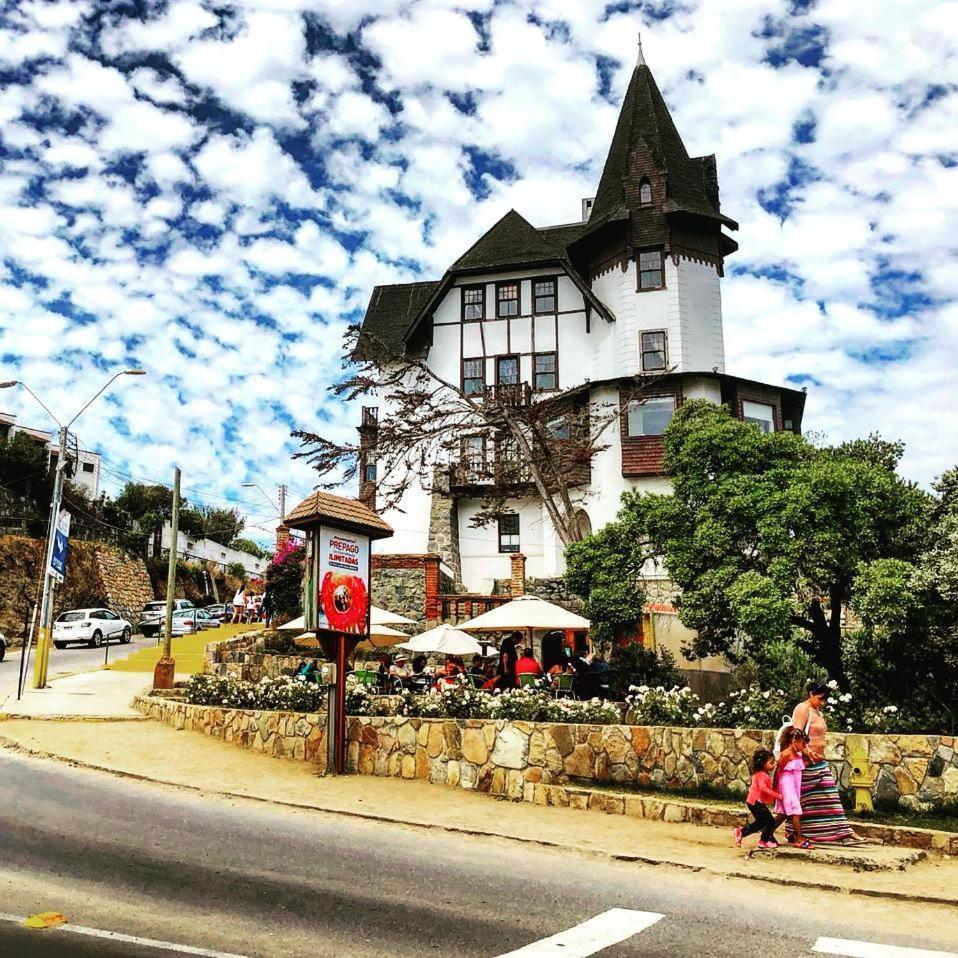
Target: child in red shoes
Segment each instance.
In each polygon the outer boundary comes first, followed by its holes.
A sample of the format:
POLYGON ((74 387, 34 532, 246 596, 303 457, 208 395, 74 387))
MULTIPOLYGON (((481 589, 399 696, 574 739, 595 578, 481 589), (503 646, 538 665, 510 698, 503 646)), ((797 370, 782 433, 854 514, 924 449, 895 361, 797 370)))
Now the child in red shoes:
POLYGON ((743 838, 756 832, 761 832, 758 848, 775 849, 778 845, 774 838, 774 832, 784 820, 785 815, 773 815, 768 806, 773 801, 782 799, 782 794, 773 788, 771 776, 775 769, 776 763, 774 755, 766 749, 758 749, 753 755, 752 767, 753 771, 750 788, 746 800, 746 804, 754 820, 743 828, 737 826, 733 832, 736 846, 741 846, 743 838))

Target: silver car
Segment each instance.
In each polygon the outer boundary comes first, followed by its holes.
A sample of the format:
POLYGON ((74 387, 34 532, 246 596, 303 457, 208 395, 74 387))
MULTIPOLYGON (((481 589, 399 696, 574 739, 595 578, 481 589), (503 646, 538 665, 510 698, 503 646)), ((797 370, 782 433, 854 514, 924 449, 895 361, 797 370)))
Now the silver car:
POLYGON ((90 608, 63 612, 53 623, 53 640, 56 648, 63 649, 69 644, 84 644, 94 648, 112 640, 125 644, 131 642, 132 624, 106 608, 90 608))
POLYGON ((204 609, 192 608, 178 611, 173 613, 171 635, 175 637, 187 634, 192 634, 210 629, 219 627, 221 623, 204 609))

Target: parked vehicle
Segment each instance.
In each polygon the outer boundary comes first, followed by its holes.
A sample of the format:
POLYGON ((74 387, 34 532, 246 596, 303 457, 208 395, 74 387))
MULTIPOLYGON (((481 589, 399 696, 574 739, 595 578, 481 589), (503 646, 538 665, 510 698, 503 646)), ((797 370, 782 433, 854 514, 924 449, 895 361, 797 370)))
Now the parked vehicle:
POLYGON ((117 640, 123 644, 130 643, 132 635, 132 624, 115 613, 105 608, 94 608, 67 611, 58 616, 53 625, 53 636, 54 644, 57 649, 63 649, 69 644, 81 643, 94 648, 112 640, 117 640))
POLYGON ((217 628, 222 624, 204 609, 193 609, 180 610, 173 615, 171 636, 175 636, 200 632, 213 628, 217 628))
POLYGON ((232 606, 226 604, 218 603, 204 607, 206 611, 214 618, 221 623, 232 618, 233 612, 232 606))
POLYGON ((7 643, 4 635, 0 632, 0 662, 2 662, 5 657, 7 643))
MULTIPOLYGON (((146 603, 141 613, 139 625, 140 630, 144 636, 154 636, 159 634, 165 618, 166 606, 165 600, 157 600, 146 603)), ((193 603, 185 599, 174 599, 173 606, 174 614, 181 611, 193 609, 193 603)))

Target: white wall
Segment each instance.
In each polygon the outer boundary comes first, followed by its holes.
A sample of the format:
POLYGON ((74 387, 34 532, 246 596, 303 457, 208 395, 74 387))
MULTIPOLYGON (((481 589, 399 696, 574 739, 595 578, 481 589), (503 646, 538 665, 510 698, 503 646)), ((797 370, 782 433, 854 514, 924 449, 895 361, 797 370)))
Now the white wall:
POLYGON ((681 356, 682 368, 691 371, 706 371, 715 369, 723 373, 725 368, 724 341, 721 307, 720 280, 716 268, 710 264, 679 258, 677 270, 677 295, 678 317, 681 330, 681 356))
MULTIPOLYGON (((241 563, 248 574, 261 576, 266 570, 267 560, 229 547, 205 538, 192 539, 178 529, 177 542, 177 555, 189 560, 214 562, 222 566, 237 562, 241 563)), ((172 526, 167 521, 161 531, 161 548, 169 550, 172 540, 172 526)))

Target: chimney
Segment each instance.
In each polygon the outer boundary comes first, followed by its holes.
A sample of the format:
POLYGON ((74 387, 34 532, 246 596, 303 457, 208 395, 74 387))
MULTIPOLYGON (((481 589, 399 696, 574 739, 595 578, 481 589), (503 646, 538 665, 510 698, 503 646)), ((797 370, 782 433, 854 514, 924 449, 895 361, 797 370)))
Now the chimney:
POLYGON ((524 554, 520 553, 515 553, 510 556, 511 572, 511 594, 514 599, 525 594, 525 568, 526 558, 524 554))
POLYGON ((291 540, 291 535, 290 528, 282 522, 276 529, 276 537, 275 550, 278 555, 282 548, 286 547, 291 540))

